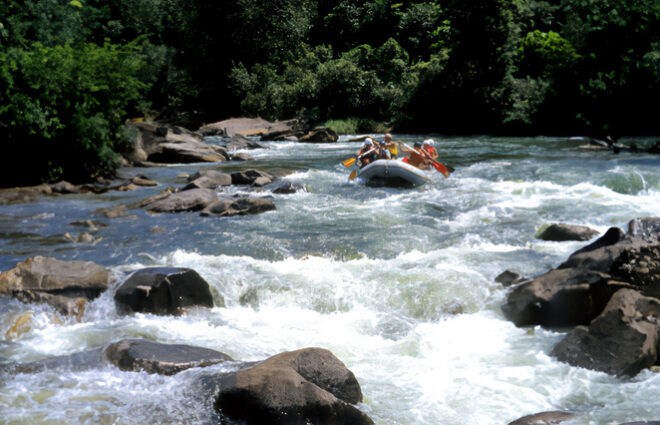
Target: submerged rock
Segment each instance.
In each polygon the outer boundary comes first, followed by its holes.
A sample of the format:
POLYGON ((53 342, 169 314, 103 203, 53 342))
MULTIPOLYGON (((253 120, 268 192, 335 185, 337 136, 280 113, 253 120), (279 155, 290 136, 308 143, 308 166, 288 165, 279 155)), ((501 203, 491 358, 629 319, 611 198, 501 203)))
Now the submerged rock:
POLYGON ((203 216, 217 216, 219 217, 241 215, 249 215, 258 214, 276 209, 272 199, 263 197, 240 196, 230 198, 217 200, 206 207, 200 214, 203 216))
POLYGON ((505 271, 499 274, 494 280, 498 283, 502 284, 502 286, 506 287, 520 283, 526 280, 525 278, 521 277, 521 275, 515 272, 509 270, 505 270, 505 271))
POLYGON ((248 424, 303 424, 307 423, 322 424, 374 424, 370 418, 352 405, 363 400, 360 387, 352 372, 328 350, 317 348, 307 348, 296 351, 281 353, 253 366, 234 372, 209 378, 218 390, 215 400, 215 407, 222 414, 232 419, 244 421, 248 424))
POLYGON ((213 307, 213 298, 208 283, 194 270, 185 268, 155 267, 151 268, 140 269, 129 276, 127 280, 120 285, 114 296, 118 309, 122 313, 144 312, 163 315, 170 314, 180 314, 184 308, 194 306, 213 307))
POLYGON ((591 239, 599 234, 599 232, 586 226, 572 225, 560 223, 556 223, 549 226, 538 235, 538 239, 549 241, 586 241, 591 239))
POLYGON ((129 339, 110 344, 104 351, 104 355, 108 362, 125 371, 139 371, 143 370, 147 372, 165 375, 172 375, 193 367, 204 367, 233 360, 231 357, 221 352, 201 347, 176 344, 166 344, 138 339, 129 339))

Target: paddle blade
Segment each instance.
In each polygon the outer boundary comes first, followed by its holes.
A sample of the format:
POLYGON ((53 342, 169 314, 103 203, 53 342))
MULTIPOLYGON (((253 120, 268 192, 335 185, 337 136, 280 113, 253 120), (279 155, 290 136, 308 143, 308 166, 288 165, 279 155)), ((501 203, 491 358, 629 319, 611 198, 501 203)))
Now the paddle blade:
POLYGON ((353 180, 355 179, 357 174, 357 171, 358 170, 354 169, 349 176, 349 180, 353 180))
POLYGON ((449 172, 447 168, 442 164, 436 161, 433 161, 432 164, 435 169, 442 174, 447 178, 449 176, 449 172))
POLYGON ((354 157, 349 159, 348 159, 342 162, 343 166, 349 168, 347 167, 351 167, 356 161, 356 158, 354 157))

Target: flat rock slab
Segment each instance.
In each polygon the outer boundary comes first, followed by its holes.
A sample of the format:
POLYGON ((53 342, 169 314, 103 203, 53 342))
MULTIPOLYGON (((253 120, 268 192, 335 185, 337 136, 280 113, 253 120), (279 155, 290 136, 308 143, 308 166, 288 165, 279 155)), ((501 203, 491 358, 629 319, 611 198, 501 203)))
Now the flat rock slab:
POLYGON ((169 314, 180 314, 183 308, 192 306, 213 307, 213 298, 208 283, 194 270, 186 268, 156 267, 141 269, 131 274, 128 278, 117 290, 114 297, 118 309, 121 313, 144 312, 164 315, 169 314))
POLYGON ((291 120, 270 122, 260 118, 233 118, 206 125, 197 130, 204 135, 221 135, 225 137, 232 137, 236 135, 245 136, 268 136, 293 133, 299 125, 299 121, 295 119, 291 120))
POLYGON ((97 297, 100 293, 108 288, 110 274, 108 269, 89 261, 64 261, 48 257, 36 256, 18 264, 15 268, 0 274, 0 294, 10 295, 14 293, 27 290, 45 292, 72 297, 82 297, 90 299, 97 297))
POLYGON ((233 360, 231 357, 221 352, 201 347, 176 344, 166 344, 138 339, 128 339, 111 344, 103 351, 107 361, 125 371, 142 371, 165 375, 172 375, 193 367, 204 367, 233 360))

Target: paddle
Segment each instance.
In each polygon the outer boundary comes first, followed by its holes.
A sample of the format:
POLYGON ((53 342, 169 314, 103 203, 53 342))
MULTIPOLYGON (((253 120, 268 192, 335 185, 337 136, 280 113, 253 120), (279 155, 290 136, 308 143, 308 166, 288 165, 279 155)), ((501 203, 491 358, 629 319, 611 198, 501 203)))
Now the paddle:
POLYGON ((349 176, 349 180, 354 180, 356 178, 357 172, 359 170, 355 169, 354 169, 349 176))
MULTIPOLYGON (((373 148, 368 151, 360 155, 350 159, 343 162, 344 166, 350 167, 352 165, 356 162, 356 160, 361 158, 366 155, 370 154, 371 152, 375 151, 375 148, 373 148), (350 165, 346 165, 350 160, 350 165)), ((354 180, 357 174, 358 169, 354 169, 349 176, 349 180, 354 180)))
MULTIPOLYGON (((431 161, 431 165, 439 172, 447 178, 451 172, 454 172, 454 167, 446 166, 438 161, 430 157, 430 156, 427 152, 426 153, 422 147, 418 152, 421 152, 427 159, 431 161)), ((401 143, 409 149, 415 150, 415 149, 404 143, 401 143)))
POLYGON ((356 161, 357 159, 357 157, 353 157, 353 158, 348 159, 342 162, 343 166, 347 168, 351 167, 356 161))

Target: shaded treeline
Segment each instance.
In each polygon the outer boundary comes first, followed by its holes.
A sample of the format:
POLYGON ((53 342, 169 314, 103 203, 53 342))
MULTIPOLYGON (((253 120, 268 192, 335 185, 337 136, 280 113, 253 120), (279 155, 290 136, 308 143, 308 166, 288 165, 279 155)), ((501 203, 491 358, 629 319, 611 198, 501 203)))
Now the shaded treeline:
POLYGON ((632 135, 658 133, 658 83, 660 79, 660 0, 490 0, 476 1, 454 0, 422 1, 392 0, 5 0, 0 3, 0 137, 7 153, 25 170, 20 177, 2 170, 0 186, 62 178, 82 180, 112 171, 130 136, 122 131, 125 118, 145 116, 178 123, 194 128, 201 123, 239 115, 257 115, 270 119, 300 117, 312 122, 343 119, 353 123, 356 131, 368 130, 381 122, 399 131, 455 133, 632 135))

